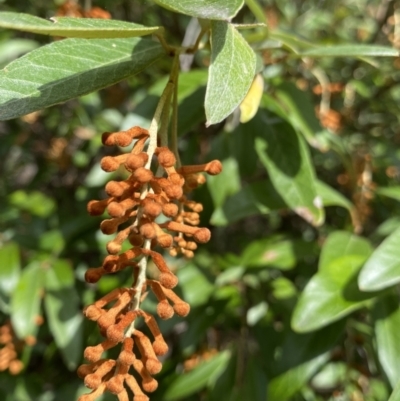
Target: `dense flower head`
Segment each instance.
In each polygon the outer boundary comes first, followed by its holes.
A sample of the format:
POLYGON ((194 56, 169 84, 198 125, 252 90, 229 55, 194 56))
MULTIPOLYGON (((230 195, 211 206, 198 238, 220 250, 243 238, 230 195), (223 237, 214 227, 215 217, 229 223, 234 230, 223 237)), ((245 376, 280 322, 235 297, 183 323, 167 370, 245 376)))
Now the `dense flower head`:
POLYGON ((131 151, 114 156, 106 156, 100 161, 103 171, 114 172, 123 168, 129 174, 123 181, 112 180, 105 185, 106 199, 89 201, 87 209, 93 217, 108 213, 99 226, 105 235, 115 235, 106 245, 108 254, 101 266, 87 270, 85 278, 88 283, 96 283, 105 274, 116 273, 124 269, 132 270, 134 280, 130 288, 118 288, 85 308, 84 315, 97 324, 104 339, 100 344, 86 348, 84 355, 88 363, 79 367, 78 374, 92 393, 80 396, 79 401, 93 401, 106 391, 116 395, 119 400, 129 400, 127 388, 134 394, 133 401, 144 401, 149 399, 145 393, 156 391, 157 383, 153 376, 161 371, 162 365, 158 358, 168 352, 168 346, 161 333, 155 317, 141 309, 141 303, 148 291, 152 291, 158 302, 156 312, 160 319, 170 319, 175 313, 184 318, 190 311, 190 305, 183 301, 173 290, 178 283, 178 278, 168 265, 163 255, 163 250, 168 250, 171 256, 182 255, 189 258, 193 257, 198 245, 209 241, 211 234, 208 229, 199 227, 202 205, 190 199, 189 192, 206 181, 202 173, 214 175, 221 172, 222 164, 216 160, 200 165, 176 167, 177 157, 166 147, 156 147, 151 151, 146 147, 150 132, 140 127, 134 127, 126 131, 102 134, 102 141, 105 146, 126 147, 134 143, 131 151), (147 278, 146 267, 151 259, 158 271, 156 277, 147 278), (106 351, 118 346, 120 351, 116 359, 105 358, 106 351), (137 328, 140 319, 147 327, 146 333, 137 328))

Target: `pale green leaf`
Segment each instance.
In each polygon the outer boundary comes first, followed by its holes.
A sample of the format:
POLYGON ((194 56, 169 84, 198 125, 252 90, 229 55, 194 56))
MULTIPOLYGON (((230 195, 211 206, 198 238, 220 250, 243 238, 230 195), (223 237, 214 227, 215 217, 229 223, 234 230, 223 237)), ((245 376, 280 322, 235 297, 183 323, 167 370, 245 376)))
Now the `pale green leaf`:
POLYGON ((259 137, 256 138, 255 147, 259 157, 269 174, 271 180, 276 190, 288 206, 307 221, 316 226, 321 225, 324 220, 324 211, 321 198, 319 196, 316 189, 316 179, 314 170, 309 151, 302 137, 290 126, 283 123, 274 125, 268 124, 268 119, 263 125, 262 114, 259 129, 259 137))
POLYGON ((155 0, 156 3, 161 6, 172 11, 188 15, 199 18, 215 20, 228 20, 234 17, 243 5, 243 0, 203 0, 200 2, 197 0, 155 0))
POLYGON ((246 96, 255 76, 256 66, 256 56, 254 52, 245 40, 231 23, 215 21, 211 23, 211 64, 209 70, 209 79, 207 85, 205 104, 205 109, 207 121, 207 125, 215 124, 221 121, 231 114, 240 104, 246 96))
POLYGON ((20 264, 20 253, 18 243, 11 242, 3 245, 0 249, 0 292, 7 296, 11 294, 17 284, 20 274, 21 267, 20 264))
POLYGON ((321 198, 322 202, 325 207, 330 206, 340 206, 347 209, 350 213, 354 208, 354 206, 350 200, 349 200, 343 195, 339 192, 322 181, 318 180, 317 179, 316 184, 317 192, 321 198))
POLYGON ((208 384, 214 382, 221 374, 228 364, 230 357, 230 351, 225 351, 220 353, 211 359, 203 362, 190 372, 181 374, 171 384, 168 388, 164 397, 165 401, 175 401, 184 399, 189 395, 193 394, 204 387, 208 384))
POLYGON ((322 250, 319 271, 313 276, 304 289, 295 308, 292 318, 292 327, 299 332, 309 332, 334 322, 365 305, 367 301, 376 295, 375 293, 363 293, 358 290, 357 283, 357 275, 362 265, 371 253, 371 248, 365 240, 347 232, 334 232, 327 239, 322 250))
POLYGON ((27 39, 21 39, 11 39, 1 42, 0 43, 0 62, 1 64, 9 62, 15 59, 23 54, 28 52, 38 47, 40 45, 36 41, 27 39))
POLYGON ((341 44, 343 45, 327 46, 323 46, 311 49, 301 52, 300 56, 315 57, 371 57, 399 57, 400 54, 398 49, 382 46, 376 45, 354 44, 341 44))
POLYGON ((329 268, 330 264, 340 257, 348 255, 360 255, 366 257, 372 254, 373 249, 370 242, 365 238, 351 234, 353 233, 343 231, 336 231, 331 233, 325 241, 320 256, 318 270, 323 271, 329 268))
POLYGON ((0 71, 0 120, 10 119, 86 94, 113 84, 139 72, 164 55, 164 51, 159 43, 149 40, 134 38, 128 39, 67 39, 55 42, 35 50, 11 63, 0 71))
POLYGON ((46 292, 44 300, 44 304, 49 327, 57 346, 60 350, 68 368, 74 370, 82 357, 83 337, 82 314, 79 306, 80 302, 78 294, 74 286, 74 280, 73 271, 70 263, 64 260, 58 260, 55 264, 46 271, 46 292))
POLYGON ((380 195, 394 199, 400 201, 400 186, 393 186, 391 187, 385 187, 377 188, 376 191, 377 194, 380 195))
POLYGON ((367 261, 360 273, 359 280, 358 280, 360 289, 364 291, 374 291, 383 289, 396 284, 400 282, 400 228, 399 228, 382 242, 367 261))
POLYGON ((392 293, 382 297, 379 297, 374 307, 373 313, 375 324, 375 328, 377 347, 376 347, 380 363, 384 370, 392 386, 395 386, 400 376, 400 361, 399 357, 400 353, 400 333, 399 329, 400 325, 400 320, 399 297, 394 291, 392 293))
POLYGON ((400 401, 400 381, 399 379, 395 387, 393 392, 390 397, 388 401, 400 401))
POLYGON ((148 27, 138 24, 122 21, 106 19, 79 18, 61 17, 54 17, 49 20, 44 19, 28 14, 12 12, 0 12, 0 27, 5 28, 40 34, 73 38, 123 38, 149 35, 164 29, 161 27, 148 27))
POLYGON ((33 262, 23 270, 19 281, 11 296, 11 321, 14 329, 18 337, 22 339, 30 335, 35 335, 38 329, 36 319, 40 314, 40 310, 41 298, 44 285, 44 267, 38 262, 33 262))

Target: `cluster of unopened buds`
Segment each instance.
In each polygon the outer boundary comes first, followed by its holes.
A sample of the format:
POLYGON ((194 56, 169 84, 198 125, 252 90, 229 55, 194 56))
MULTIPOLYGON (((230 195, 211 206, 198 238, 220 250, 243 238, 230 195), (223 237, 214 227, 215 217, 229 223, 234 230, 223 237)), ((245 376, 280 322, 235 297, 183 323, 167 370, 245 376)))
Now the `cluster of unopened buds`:
POLYGON ((20 373, 24 367, 22 361, 18 357, 18 352, 23 348, 25 343, 23 340, 19 340, 15 335, 10 320, 4 324, 5 325, 0 326, 0 371, 4 371, 8 369, 11 374, 16 375, 20 373))
POLYGON ((154 316, 141 309, 141 304, 148 290, 152 291, 158 301, 157 314, 161 319, 171 318, 175 313, 183 317, 189 313, 190 306, 176 295, 173 289, 178 283, 178 278, 169 268, 161 252, 165 249, 173 256, 180 254, 186 257, 193 257, 197 244, 206 243, 210 238, 210 230, 198 227, 202 205, 188 198, 188 193, 206 180, 202 172, 214 175, 221 172, 222 166, 218 160, 201 165, 176 167, 177 161, 174 153, 166 147, 150 146, 148 130, 139 127, 134 127, 126 131, 102 134, 103 145, 126 147, 135 142, 131 151, 117 156, 106 156, 101 161, 101 168, 108 172, 118 171, 122 165, 129 174, 125 180, 108 182, 105 188, 108 198, 89 202, 87 211, 94 216, 107 212, 110 217, 103 220, 100 226, 102 232, 108 235, 117 234, 107 245, 108 256, 104 260, 102 266, 88 269, 85 277, 87 282, 95 283, 105 274, 116 273, 124 269, 132 269, 133 283, 131 287, 116 289, 86 308, 84 313, 88 319, 96 322, 104 339, 99 345, 86 347, 84 355, 88 363, 80 366, 77 372, 92 392, 80 397, 78 401, 92 401, 107 391, 116 395, 120 401, 129 401, 128 388, 134 395, 133 401, 145 401, 149 399, 145 392, 154 392, 158 384, 152 376, 160 372, 162 366, 157 357, 167 354, 168 348, 154 316), (147 278, 146 268, 150 258, 158 270, 157 277, 147 278), (117 346, 121 347, 118 357, 114 359, 103 357, 106 351, 117 346), (136 328, 138 318, 143 318, 146 327, 143 331, 136 328), (157 168, 154 173, 151 168, 154 163, 157 168))

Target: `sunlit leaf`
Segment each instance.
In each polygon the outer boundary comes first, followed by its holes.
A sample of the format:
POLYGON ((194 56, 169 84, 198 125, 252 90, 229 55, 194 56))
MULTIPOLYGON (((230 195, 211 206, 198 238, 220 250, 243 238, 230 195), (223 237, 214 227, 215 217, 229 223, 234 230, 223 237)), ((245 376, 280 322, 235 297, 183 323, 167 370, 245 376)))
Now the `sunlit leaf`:
POLYGON ((232 24, 225 22, 220 22, 214 21, 211 25, 211 61, 205 101, 205 109, 207 121, 207 125, 215 124, 221 121, 231 114, 240 104, 243 100, 248 92, 255 75, 256 65, 256 55, 245 40, 232 24))
POLYGON ((5 28, 40 34, 73 38, 123 38, 149 35, 164 29, 160 27, 148 27, 138 24, 122 21, 107 19, 78 18, 62 17, 54 17, 48 20, 31 15, 22 13, 10 12, 0 12, 0 27, 5 28))
POLYGON ((72 267, 67 261, 59 259, 51 268, 46 271, 46 292, 44 300, 44 304, 49 326, 56 343, 62 354, 67 366, 71 370, 75 368, 82 358, 83 337, 82 322, 82 315, 79 297, 74 285, 74 279, 72 267))
POLYGON ((206 386, 207 384, 215 381, 227 366, 230 358, 230 351, 225 351, 220 353, 211 359, 201 363, 201 364, 188 373, 184 373, 178 376, 171 384, 168 388, 164 397, 165 401, 170 401, 181 400, 206 386))
POLYGON ((7 296, 11 294, 17 284, 20 274, 21 269, 20 262, 20 252, 18 244, 13 242, 3 244, 0 249, 0 292, 7 296))
POLYGON ((365 305, 367 301, 377 295, 376 293, 362 293, 357 286, 357 275, 362 265, 371 253, 371 247, 367 240, 347 232, 334 232, 327 239, 322 250, 320 261, 319 270, 308 283, 301 294, 292 316, 292 327, 299 332, 308 332, 324 326, 339 319, 353 311, 365 305))
POLYGON ((161 6, 172 11, 177 12, 199 18, 221 20, 228 20, 234 17, 243 5, 243 0, 204 0, 200 2, 196 0, 155 0, 156 3, 161 6))
POLYGON ((379 195, 380 195, 394 199, 400 201, 400 186, 393 186, 391 187, 381 187, 376 189, 376 193, 379 195))
POLYGON ((308 149, 302 137, 295 132, 292 127, 285 124, 278 124, 274 125, 268 124, 268 120, 264 119, 264 115, 260 113, 259 135, 256 139, 255 144, 255 148, 262 163, 265 167, 276 190, 288 206, 307 221, 316 226, 321 225, 324 220, 324 211, 322 201, 317 193, 315 172, 312 164, 308 149))
POLYGON ((400 334, 399 330, 400 324, 400 319, 399 298, 397 294, 393 292, 390 294, 379 298, 374 307, 373 315, 375 323, 375 329, 377 345, 377 351, 380 363, 384 370, 392 386, 395 386, 400 376, 400 360, 398 356, 400 353, 400 334))
POLYGON ((33 262, 23 270, 19 281, 11 297, 11 322, 16 333, 19 338, 24 338, 30 335, 35 335, 38 329, 37 318, 40 314, 40 308, 41 300, 44 284, 44 267, 38 262, 33 262))
POLYGON ((35 50, 11 63, 0 71, 0 120, 10 119, 86 94, 113 84, 139 72, 162 56, 165 52, 159 43, 149 40, 134 38, 127 39, 67 39, 55 42, 35 50))
POLYGON ((400 249, 399 245, 400 241, 400 228, 399 228, 382 242, 367 261, 360 273, 359 280, 358 280, 360 289, 364 291, 376 291, 396 284, 400 282, 400 249))
POLYGON ((307 50, 300 53, 301 56, 314 57, 364 57, 368 56, 377 57, 399 57, 400 54, 398 49, 388 47, 375 45, 355 44, 341 44, 343 45, 327 46, 322 46, 307 50))

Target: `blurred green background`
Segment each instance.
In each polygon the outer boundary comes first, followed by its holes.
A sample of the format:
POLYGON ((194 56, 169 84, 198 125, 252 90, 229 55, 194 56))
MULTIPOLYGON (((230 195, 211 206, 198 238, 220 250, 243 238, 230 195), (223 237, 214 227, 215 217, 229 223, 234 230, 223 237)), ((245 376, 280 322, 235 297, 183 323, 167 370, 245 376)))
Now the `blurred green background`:
MULTIPOLYGON (((180 279, 179 292, 192 307, 190 316, 159 323, 170 348, 158 378, 159 387, 150 400, 259 401, 387 401, 400 375, 400 321, 398 289, 394 284, 377 293, 360 295, 352 276, 380 242, 400 226, 400 113, 399 58, 295 57, 289 47, 302 40, 323 46, 351 43, 380 44, 400 48, 400 13, 396 2, 377 0, 309 0, 287 1, 261 0, 257 3, 274 35, 259 40, 257 30, 241 31, 259 53, 260 73, 265 81, 260 113, 248 123, 240 125, 236 113, 225 122, 206 128, 203 108, 209 53, 207 47, 196 53, 192 65, 180 77, 179 132, 182 163, 193 164, 217 158, 223 162, 224 172, 193 193, 196 200, 203 203, 202 225, 212 229, 212 241, 198 250, 193 260, 170 259, 180 279), (318 189, 326 208, 326 222, 317 228, 289 209, 278 193, 255 144, 260 130, 276 130, 276 138, 292 138, 296 131, 307 141, 310 158, 283 142, 283 161, 311 163, 316 172, 318 189), (316 307, 296 320, 302 334, 291 329, 293 311, 312 304, 302 292, 312 277, 320 288, 321 298, 315 297, 316 307), (314 276, 324 262, 348 255, 360 258, 337 262, 328 279, 314 276), (341 310, 332 313, 332 304, 341 310)), ((129 274, 104 276, 97 285, 87 285, 83 279, 86 268, 100 265, 108 238, 99 231, 100 218, 90 217, 85 210, 88 200, 102 198, 104 185, 113 177, 100 169, 99 161, 108 151, 101 146, 100 133, 137 125, 148 126, 172 63, 167 57, 133 78, 92 94, 13 120, 0 122, 0 326, 0 398, 6 401, 71 401, 87 391, 75 372, 86 345, 98 344, 100 336, 94 323, 82 319, 82 308, 117 287, 129 285, 129 274), (12 353, 25 364, 17 376, 9 363, 12 353), (6 323, 10 320, 19 339, 10 340, 6 323)), ((98 6, 117 19, 165 27, 169 43, 180 45, 191 22, 190 17, 169 12, 146 0, 94 0, 79 3, 86 11, 98 6)), ((23 54, 49 42, 52 38, 0 29, 0 68, 23 54)), ((74 2, 34 0, 0 0, 0 10, 30 13, 44 18, 74 10, 74 2)), ((256 19, 246 5, 233 22, 252 23, 256 19)), ((149 298, 144 307, 154 311, 155 301, 149 298)), ((395 248, 389 258, 400 257, 395 248)))

